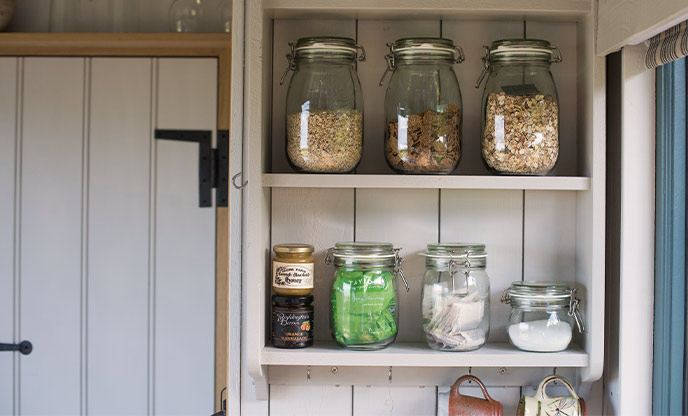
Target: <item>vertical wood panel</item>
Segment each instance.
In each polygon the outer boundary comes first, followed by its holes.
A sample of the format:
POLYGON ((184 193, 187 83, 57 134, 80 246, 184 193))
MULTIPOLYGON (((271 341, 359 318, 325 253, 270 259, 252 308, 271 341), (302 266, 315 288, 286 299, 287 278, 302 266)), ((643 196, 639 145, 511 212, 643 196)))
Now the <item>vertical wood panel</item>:
POLYGON ((559 135, 560 145, 559 158, 556 166, 552 173, 556 175, 577 175, 577 143, 578 139, 577 118, 577 78, 579 69, 577 62, 577 23, 527 21, 526 32, 527 37, 547 40, 560 49, 563 61, 558 64, 552 64, 551 69, 557 89, 559 100, 559 135))
MULTIPOLYGON (((0 342, 8 343, 17 341, 14 337, 14 330, 15 306, 14 297, 15 211, 15 185, 18 178, 15 174, 16 138, 17 92, 17 76, 18 58, 0 58, 0 196, 0 263, 0 342)), ((5 415, 13 414, 14 377, 13 370, 13 363, 16 353, 11 354, 5 353, 0 356, 0 414, 5 415)))
MULTIPOLYGON (((214 399, 214 365, 215 269, 215 209, 198 207, 198 145, 179 142, 157 141, 156 189, 155 316, 155 368, 154 405, 156 414, 195 414, 212 413, 214 399)), ((167 128, 216 130, 216 95, 217 61, 213 59, 160 59, 158 75, 158 99, 157 128, 167 128)))
MULTIPOLYGON (((288 163, 285 148, 285 112, 287 91, 291 77, 291 73, 286 76, 283 86, 278 83, 289 63, 285 57, 289 50, 288 42, 296 42, 300 37, 319 36, 340 36, 352 38, 356 38, 356 22, 352 19, 324 20, 302 20, 278 19, 274 21, 273 45, 272 100, 272 172, 292 172, 293 170, 288 163)), ((364 61, 359 65, 365 65, 364 61)))
POLYGON ((21 217, 21 319, 20 338, 32 340, 34 347, 32 354, 21 361, 21 413, 35 415, 80 414, 81 326, 82 175, 84 60, 79 58, 26 58, 24 80, 21 217), (36 400, 36 392, 41 392, 41 400, 36 400))
POLYGON ((484 83, 477 90, 474 85, 484 67, 480 58, 484 55, 483 45, 489 46, 493 40, 508 38, 521 38, 523 33, 523 21, 484 21, 442 20, 442 36, 454 40, 456 45, 462 47, 466 57, 464 62, 454 66, 461 88, 464 114, 463 119, 462 158, 455 173, 462 174, 488 174, 482 162, 480 146, 481 122, 481 105, 484 83))
MULTIPOLYGON (((276 244, 297 242, 311 244, 315 247, 314 257, 315 261, 314 300, 314 336, 316 341, 327 341, 331 339, 329 331, 330 290, 334 275, 334 266, 324 264, 326 250, 338 242, 354 240, 354 189, 274 188, 272 195, 272 247, 276 244)), ((271 287, 270 280, 266 286, 271 287)))
POLYGON ((361 162, 356 173, 393 173, 392 169, 386 163, 384 152, 385 127, 384 104, 386 90, 391 74, 387 74, 384 84, 379 87, 379 81, 387 66, 384 56, 390 51, 385 44, 393 42, 400 38, 417 36, 430 37, 437 37, 440 33, 440 20, 412 21, 378 21, 360 20, 358 24, 358 43, 365 47, 367 54, 367 60, 358 65, 358 72, 361 83, 364 101, 364 150, 361 162))
POLYGON ((515 190, 443 190, 442 195, 440 240, 448 242, 457 241, 479 242, 485 244, 487 253, 487 271, 490 281, 490 323, 489 342, 507 342, 506 327, 509 311, 509 307, 500 303, 502 291, 514 281, 521 280, 522 256, 522 199, 523 191, 515 190))
MULTIPOLYGON (((487 387, 488 392, 493 399, 500 402, 503 407, 503 415, 516 415, 517 408, 520 397, 520 387, 487 387)), ((450 387, 446 386, 438 387, 437 410, 437 416, 448 416, 448 411, 449 397, 450 387)), ((481 388, 475 385, 465 382, 460 389, 461 394, 480 398, 484 397, 481 388)))
POLYGON ((524 232, 524 280, 535 280, 575 282, 575 272, 576 264, 575 260, 576 224, 576 193, 564 191, 525 191, 524 232))
POLYGON ((148 290, 149 198, 151 82, 151 59, 99 58, 91 62, 91 84, 89 157, 88 322, 88 414, 143 414, 147 412, 147 399, 148 358, 145 351, 148 329, 148 290))
POLYGON ((270 385, 270 393, 269 414, 275 416, 352 416, 352 386, 298 386, 270 385))
POLYGON ((357 416, 380 416, 384 415, 405 416, 426 416, 435 415, 436 405, 436 391, 435 387, 394 387, 354 386, 353 414, 357 416))

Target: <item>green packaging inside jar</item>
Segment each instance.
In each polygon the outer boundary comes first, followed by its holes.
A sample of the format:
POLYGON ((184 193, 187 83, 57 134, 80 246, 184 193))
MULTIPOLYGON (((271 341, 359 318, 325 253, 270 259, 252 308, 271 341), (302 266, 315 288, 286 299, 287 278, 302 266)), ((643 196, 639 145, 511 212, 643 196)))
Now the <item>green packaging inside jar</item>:
POLYGON ((372 344, 383 341, 395 336, 397 332, 394 315, 396 306, 394 283, 394 276, 391 272, 382 270, 370 270, 366 271, 347 269, 338 269, 333 287, 331 298, 333 317, 333 334, 337 342, 345 345, 372 344))

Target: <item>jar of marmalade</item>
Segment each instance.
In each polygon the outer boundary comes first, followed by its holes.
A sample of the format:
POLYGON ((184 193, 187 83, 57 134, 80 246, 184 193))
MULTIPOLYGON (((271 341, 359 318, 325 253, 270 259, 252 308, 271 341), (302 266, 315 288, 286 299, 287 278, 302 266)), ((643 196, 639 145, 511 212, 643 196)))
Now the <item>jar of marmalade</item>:
POLYGON ((314 249, 313 245, 293 243, 291 244, 279 244, 274 246, 275 257, 273 258, 272 277, 272 285, 274 293, 284 296, 305 296, 310 294, 314 288, 314 260, 312 256, 314 249))
POLYGON ((271 339, 273 346, 280 348, 304 348, 313 345, 313 329, 314 309, 312 304, 313 300, 313 295, 303 296, 284 296, 272 295, 272 334, 271 339))

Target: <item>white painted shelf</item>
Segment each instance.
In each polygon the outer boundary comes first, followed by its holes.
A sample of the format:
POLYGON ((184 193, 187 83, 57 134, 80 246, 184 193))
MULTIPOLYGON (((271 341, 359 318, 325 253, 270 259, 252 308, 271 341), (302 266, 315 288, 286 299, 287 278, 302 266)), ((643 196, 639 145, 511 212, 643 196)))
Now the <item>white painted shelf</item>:
POLYGON ((310 17, 309 13, 321 16, 329 14, 335 14, 340 17, 350 14, 357 18, 382 18, 409 17, 409 13, 426 18, 431 17, 455 17, 459 16, 463 18, 478 17, 497 17, 502 18, 532 16, 547 17, 551 20, 576 20, 590 12, 592 5, 591 0, 427 0, 423 1, 413 0, 379 0, 372 2, 368 0, 264 0, 264 8, 273 12, 275 17, 288 18, 298 17, 299 18, 310 17))
POLYGON ((265 365, 308 366, 351 366, 364 367, 368 366, 421 367, 464 367, 468 366, 481 367, 587 367, 589 363, 589 355, 576 345, 565 351, 554 353, 542 353, 521 351, 507 343, 497 343, 487 344, 478 350, 467 352, 447 352, 432 350, 424 343, 395 343, 386 349, 375 351, 356 351, 342 349, 333 342, 321 343, 316 342, 314 346, 302 349, 282 349, 269 346, 263 348, 260 361, 265 365))
POLYGON ((385 188, 408 189, 507 189, 530 190, 562 190, 585 191, 590 189, 590 178, 586 177, 542 176, 495 176, 439 175, 387 175, 353 174, 263 174, 263 187, 288 188, 385 188))

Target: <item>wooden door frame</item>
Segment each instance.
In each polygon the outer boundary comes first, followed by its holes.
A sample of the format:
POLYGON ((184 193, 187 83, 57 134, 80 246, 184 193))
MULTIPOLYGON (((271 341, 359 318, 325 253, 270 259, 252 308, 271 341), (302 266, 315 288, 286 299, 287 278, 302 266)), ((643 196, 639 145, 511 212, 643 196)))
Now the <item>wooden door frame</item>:
MULTIPOLYGON (((0 33, 0 56, 16 56, 20 57, 37 56, 110 57, 205 57, 218 59, 217 86, 217 130, 230 130, 231 42, 231 34, 131 34, 109 33, 88 34, 54 33, 0 33)), ((215 325, 215 409, 219 409, 220 392, 227 385, 229 353, 228 344, 229 276, 229 207, 216 207, 216 250, 215 325)))

